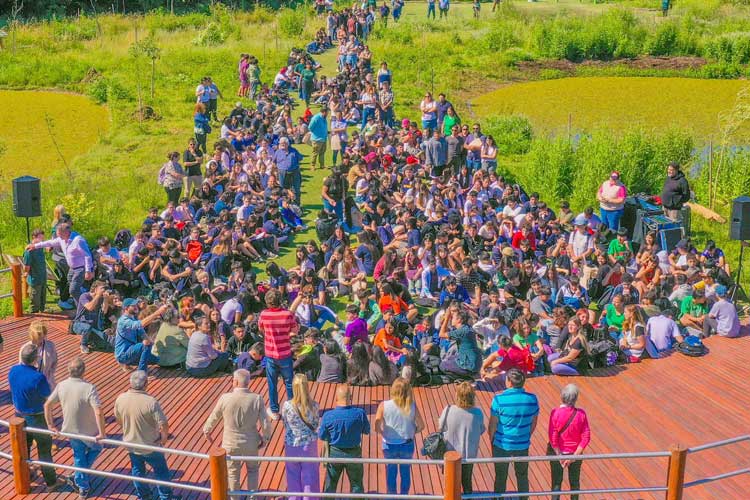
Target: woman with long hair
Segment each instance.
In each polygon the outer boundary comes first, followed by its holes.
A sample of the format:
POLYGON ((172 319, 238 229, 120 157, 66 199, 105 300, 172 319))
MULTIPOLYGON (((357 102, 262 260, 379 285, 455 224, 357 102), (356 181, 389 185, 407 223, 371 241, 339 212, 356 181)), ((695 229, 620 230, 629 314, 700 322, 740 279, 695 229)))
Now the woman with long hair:
POLYGON ((352 346, 351 355, 347 363, 347 384, 355 386, 367 386, 371 385, 368 369, 370 364, 370 354, 368 349, 368 345, 363 342, 357 342, 352 346))
MULTIPOLYGON (((439 418, 438 428, 444 429, 444 437, 448 451, 457 451, 463 459, 471 459, 477 457, 480 440, 485 431, 485 426, 482 411, 476 404, 476 395, 475 390, 471 383, 466 380, 457 385, 455 396, 455 403, 446 407, 439 418)), ((464 494, 469 494, 473 492, 472 482, 473 464, 463 464, 461 478, 462 489, 464 494)))
POLYGON ((569 335, 564 347, 559 353, 553 353, 548 356, 548 360, 553 374, 567 376, 576 376, 586 371, 586 366, 589 349, 588 343, 580 319, 573 317, 568 322, 568 329, 569 335))
POLYGON ((371 384, 375 386, 380 385, 391 385, 398 375, 398 368, 388 358, 384 350, 378 346, 373 346, 368 368, 368 374, 371 384))
POLYGON ((207 136, 212 132, 206 110, 206 105, 202 103, 197 103, 194 108, 194 131, 195 139, 200 149, 205 155, 207 152, 207 136))
POLYGON ((623 354, 628 362, 639 362, 646 346, 645 335, 646 328, 643 313, 638 305, 634 304, 625 305, 622 332, 619 341, 619 346, 623 354))
MULTIPOLYGON (((294 375, 292 384, 293 392, 293 398, 284 403, 281 410, 281 416, 285 429, 285 457, 317 457, 317 430, 320 422, 319 407, 310 394, 307 376, 299 373, 294 375)), ((294 500, 311 500, 315 498, 314 493, 320 493, 319 476, 319 464, 314 462, 302 462, 286 461, 286 467, 287 487, 289 491, 307 493, 302 497, 290 497, 294 500)))
MULTIPOLYGON (((415 450, 414 436, 424 428, 424 424, 414 400, 412 388, 408 381, 400 377, 392 383, 390 393, 391 399, 383 402, 379 405, 374 422, 375 431, 382 435, 384 458, 403 459, 412 459, 415 450)), ((386 464, 386 484, 388 493, 405 495, 409 494, 411 483, 411 465, 406 464, 400 465, 386 464), (400 488, 397 488, 397 481, 400 474, 400 488)))
POLYGON ((33 344, 37 346, 38 350, 37 367, 38 371, 45 376, 51 389, 55 389, 56 383, 55 374, 58 362, 58 355, 56 349, 55 344, 47 338, 48 332, 46 323, 42 321, 36 320, 30 323, 28 333, 30 341, 20 347, 19 354, 19 364, 20 362, 20 353, 26 345, 33 344))

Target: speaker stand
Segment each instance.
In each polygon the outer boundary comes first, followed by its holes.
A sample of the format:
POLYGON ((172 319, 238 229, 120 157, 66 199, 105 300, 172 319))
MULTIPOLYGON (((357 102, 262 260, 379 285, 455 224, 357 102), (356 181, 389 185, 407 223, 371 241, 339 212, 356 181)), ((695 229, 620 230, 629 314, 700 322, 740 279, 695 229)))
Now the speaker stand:
POLYGON ((31 242, 30 229, 30 222, 29 217, 25 217, 26 223, 27 243, 28 244, 32 243, 31 242))
POLYGON ((732 302, 742 301, 746 303, 750 301, 747 294, 741 284, 742 272, 743 265, 744 249, 746 243, 743 239, 740 243, 740 250, 739 259, 735 282, 730 294, 730 298, 732 302))

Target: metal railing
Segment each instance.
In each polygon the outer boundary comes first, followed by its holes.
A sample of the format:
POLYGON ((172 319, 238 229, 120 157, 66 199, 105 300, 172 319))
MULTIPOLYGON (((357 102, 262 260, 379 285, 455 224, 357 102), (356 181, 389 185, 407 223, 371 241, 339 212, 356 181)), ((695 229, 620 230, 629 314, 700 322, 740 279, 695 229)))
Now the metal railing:
MULTIPOLYGON (((23 495, 30 494, 29 466, 33 465, 89 474, 116 480, 132 481, 209 494, 212 500, 228 500, 231 495, 247 495, 289 498, 313 495, 322 498, 338 499, 345 498, 382 500, 392 499, 405 500, 479 500, 517 497, 519 492, 497 493, 492 492, 461 494, 461 465, 466 464, 489 464, 515 462, 546 462, 572 459, 570 455, 482 458, 462 460, 457 452, 447 452, 443 460, 421 459, 349 458, 327 457, 296 457, 229 455, 222 448, 214 448, 208 454, 178 449, 130 443, 112 439, 97 440, 90 436, 52 431, 48 429, 26 427, 23 418, 14 417, 9 421, 0 420, 0 425, 10 429, 11 453, 0 452, 0 459, 12 461, 16 494, 23 495), (401 495, 377 493, 295 492, 263 489, 230 491, 228 485, 227 460, 262 463, 297 462, 326 464, 330 463, 440 466, 443 472, 443 494, 419 494, 401 495), (184 482, 166 481, 62 464, 28 458, 26 443, 28 433, 81 440, 131 450, 162 453, 209 461, 209 486, 184 482)), ((523 492, 526 497, 542 497, 556 495, 590 495, 638 493, 666 493, 666 500, 681 500, 684 490, 735 477, 750 474, 750 468, 743 468, 685 482, 685 467, 688 455, 735 444, 750 440, 750 434, 688 448, 676 446, 668 451, 576 455, 574 460, 626 460, 650 458, 668 458, 666 485, 582 489, 571 491, 541 491, 523 492)))
POLYGON ((20 260, 14 257, 5 257, 8 262, 8 267, 4 268, 0 268, 0 275, 10 273, 11 277, 11 292, 0 294, 0 300, 8 298, 12 298, 13 302, 13 315, 15 318, 19 318, 23 316, 23 291, 22 264, 20 260))

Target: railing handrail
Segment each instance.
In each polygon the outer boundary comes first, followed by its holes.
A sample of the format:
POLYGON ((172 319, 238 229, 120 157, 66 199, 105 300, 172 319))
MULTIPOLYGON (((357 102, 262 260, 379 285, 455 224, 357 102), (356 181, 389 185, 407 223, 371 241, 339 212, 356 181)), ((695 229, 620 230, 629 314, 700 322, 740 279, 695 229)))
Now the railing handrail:
POLYGON ((693 447, 687 449, 688 453, 695 453, 706 450, 724 446, 736 443, 745 441, 750 440, 750 435, 742 435, 736 437, 718 441, 716 441, 693 447))
POLYGON ((398 459, 376 458, 348 458, 326 457, 297 457, 252 455, 232 456, 227 455, 227 460, 247 462, 288 462, 290 461, 304 463, 343 463, 366 464, 416 465, 428 465, 443 466, 444 460, 426 459, 398 459))
POLYGON ((30 464, 55 468, 74 472, 78 472, 105 477, 130 481, 136 481, 159 486, 165 486, 174 488, 200 492, 205 493, 210 493, 210 488, 189 483, 178 483, 170 481, 165 481, 143 477, 138 477, 130 475, 101 471, 94 469, 73 466, 38 460, 26 460, 30 464))

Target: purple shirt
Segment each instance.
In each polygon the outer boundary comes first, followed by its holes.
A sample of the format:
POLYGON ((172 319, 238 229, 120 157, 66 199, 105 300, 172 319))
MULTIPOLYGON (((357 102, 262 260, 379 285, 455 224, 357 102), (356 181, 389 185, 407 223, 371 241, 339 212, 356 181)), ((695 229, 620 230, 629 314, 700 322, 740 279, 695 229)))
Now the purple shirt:
POLYGON ((36 248, 59 248, 63 253, 66 259, 68 266, 72 269, 84 267, 86 272, 93 272, 93 262, 91 253, 85 239, 76 232, 71 232, 69 239, 65 240, 59 237, 41 242, 33 246, 36 248))
POLYGON ((367 322, 361 318, 356 318, 347 324, 346 327, 344 337, 350 339, 346 347, 348 353, 351 353, 353 345, 358 341, 368 343, 369 339, 367 322))
POLYGON ((650 318, 647 323, 646 330, 646 334, 658 351, 664 351, 671 348, 672 340, 679 331, 678 326, 672 318, 664 315, 659 315, 650 318))
POLYGON ((717 325, 716 330, 719 335, 729 337, 731 338, 739 336, 741 327, 736 308, 732 303, 726 300, 718 300, 712 307, 709 313, 709 317, 717 319, 717 325))

